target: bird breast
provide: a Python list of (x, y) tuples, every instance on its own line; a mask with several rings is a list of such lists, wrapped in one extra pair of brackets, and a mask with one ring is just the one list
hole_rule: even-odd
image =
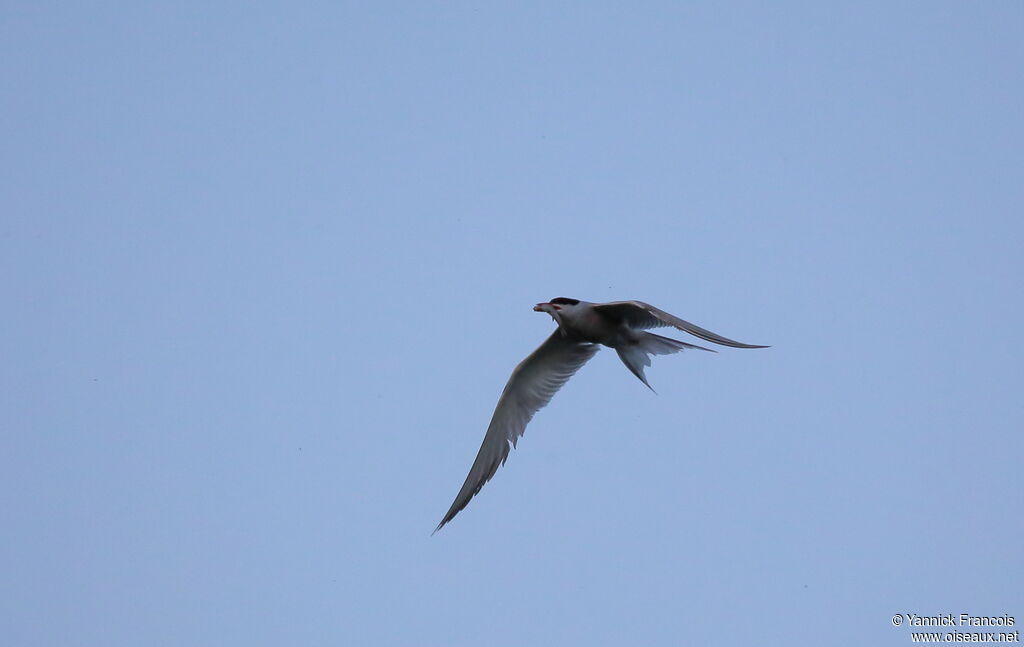
[(565, 320), (564, 323), (570, 332), (586, 341), (614, 347), (621, 342), (623, 333), (619, 328), (592, 310), (575, 313), (571, 320)]

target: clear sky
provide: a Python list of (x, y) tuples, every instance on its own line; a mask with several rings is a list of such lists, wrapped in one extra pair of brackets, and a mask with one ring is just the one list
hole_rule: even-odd
[[(1024, 5), (1017, 1), (830, 3), (83, 3), (6, 2), (0, 10), (0, 358), (0, 636), (11, 646), (268, 645), (908, 645), (911, 629), (891, 625), (895, 613), (1013, 615), (1024, 625), (1024, 402), (1021, 398), (1024, 252)], [(508, 373), (554, 326), (533, 304), (559, 295), (592, 300), (642, 299), (728, 337), (773, 348), (658, 357), (648, 372), (655, 396), (604, 349), (538, 414), (506, 465), (451, 525), (430, 536), (466, 476)]]

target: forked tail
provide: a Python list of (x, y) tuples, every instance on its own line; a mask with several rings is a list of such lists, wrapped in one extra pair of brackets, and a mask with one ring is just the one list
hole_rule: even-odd
[(660, 336), (649, 332), (640, 332), (637, 340), (633, 343), (616, 348), (617, 354), (628, 369), (650, 389), (654, 391), (645, 377), (644, 368), (651, 365), (650, 355), (664, 355), (671, 354), (688, 349), (698, 349), (710, 352), (717, 352), (711, 349)]

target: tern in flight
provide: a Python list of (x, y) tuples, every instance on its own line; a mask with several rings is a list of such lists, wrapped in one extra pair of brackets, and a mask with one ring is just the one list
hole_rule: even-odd
[(536, 412), (548, 404), (553, 396), (603, 345), (615, 349), (622, 362), (645, 385), (652, 390), (643, 369), (651, 364), (650, 356), (671, 354), (687, 349), (714, 350), (645, 332), (650, 328), (673, 327), (713, 343), (736, 348), (763, 348), (767, 347), (742, 343), (720, 336), (641, 301), (623, 301), (604, 303), (592, 303), (571, 298), (560, 297), (536, 305), (533, 310), (550, 314), (558, 327), (543, 343), (514, 369), (499, 399), (478, 454), (464, 483), (447, 513), (436, 528), (435, 533), (456, 516), (493, 476), (506, 459)]

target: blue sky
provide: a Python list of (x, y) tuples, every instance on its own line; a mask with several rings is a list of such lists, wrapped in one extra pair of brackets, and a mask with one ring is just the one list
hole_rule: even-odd
[[(6, 3), (0, 21), (0, 272), (1, 319), (0, 632), (10, 645), (445, 645), (910, 644), (910, 629), (891, 624), (894, 613), (1014, 615), (1023, 623), (1021, 330), (1024, 8), (1018, 2), (824, 3), (519, 3), (93, 4)], [(508, 373), (553, 327), (532, 305), (559, 295), (593, 300), (642, 299), (729, 337), (773, 348), (658, 358), (648, 372), (656, 397), (604, 349), (535, 418), (504, 468), (448, 527), (430, 537), (466, 475)]]

